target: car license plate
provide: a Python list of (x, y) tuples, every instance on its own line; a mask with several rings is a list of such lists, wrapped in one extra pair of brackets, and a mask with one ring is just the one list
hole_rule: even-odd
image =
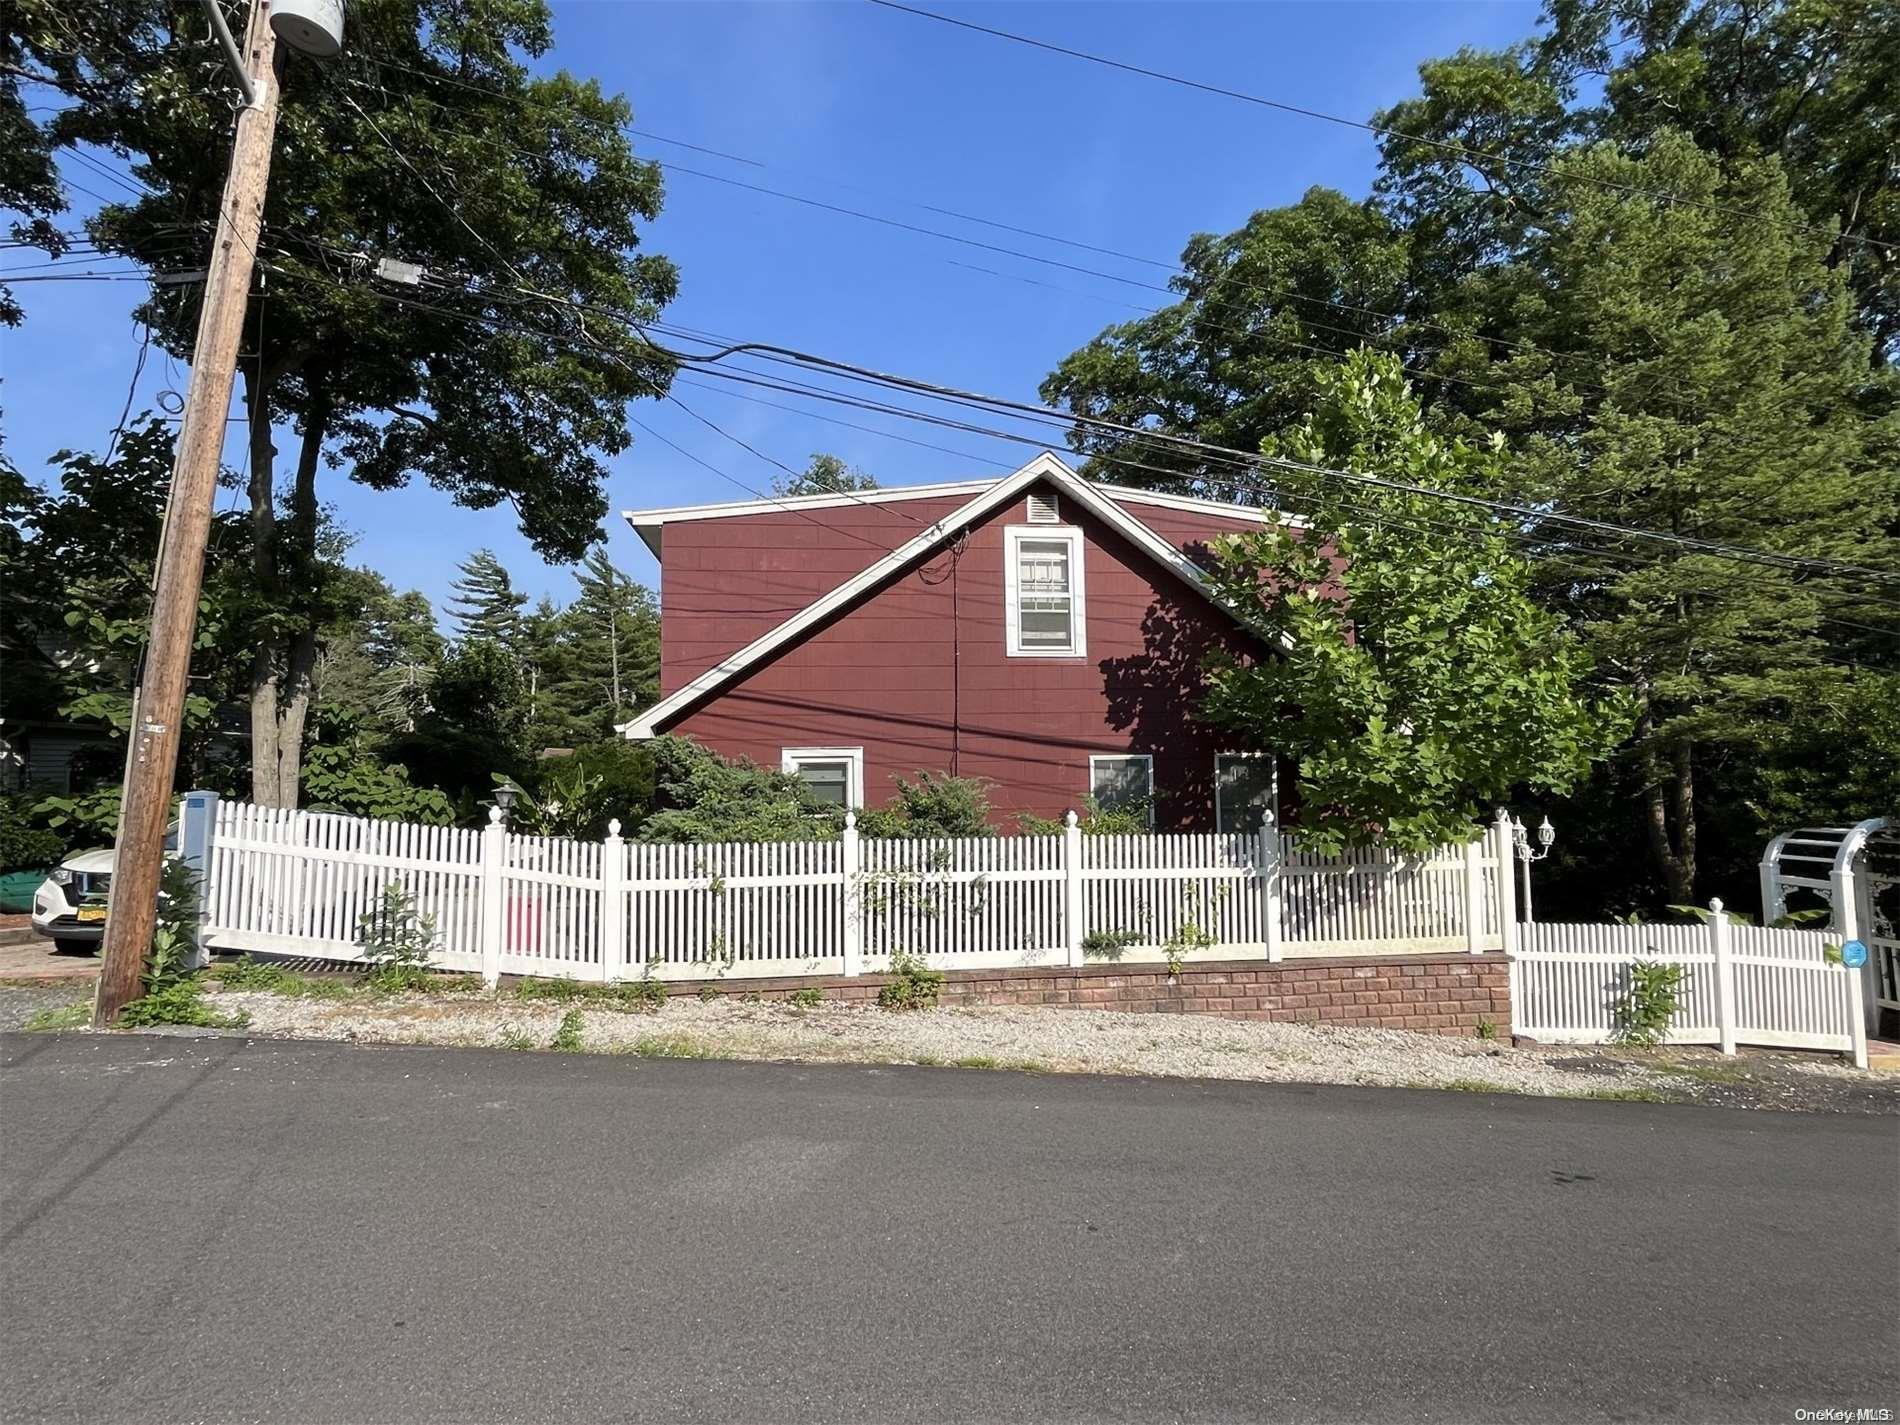
[(76, 913), (76, 919), (81, 922), (100, 922), (106, 920), (107, 912), (106, 907), (82, 907)]

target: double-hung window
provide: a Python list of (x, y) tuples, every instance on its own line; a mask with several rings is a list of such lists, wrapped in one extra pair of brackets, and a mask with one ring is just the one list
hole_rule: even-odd
[(1007, 651), (1010, 656), (1083, 656), (1086, 652), (1081, 530), (1075, 528), (1013, 527), (1006, 531)]
[(1153, 822), (1153, 759), (1148, 754), (1130, 755), (1091, 755), (1090, 760), (1090, 795), (1095, 804), (1106, 812), (1142, 812), (1151, 827)]
[(864, 761), (862, 748), (789, 748), (782, 751), (782, 771), (801, 777), (816, 800), (826, 805), (857, 809), (863, 806)]
[(1277, 765), (1273, 754), (1261, 753), (1219, 754), (1215, 760), (1216, 825), (1219, 833), (1258, 833), (1270, 813), (1277, 816)]

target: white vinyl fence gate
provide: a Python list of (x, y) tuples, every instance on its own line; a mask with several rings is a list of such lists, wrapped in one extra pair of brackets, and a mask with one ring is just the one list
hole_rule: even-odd
[(394, 881), (435, 924), (442, 968), (585, 979), (851, 974), (886, 968), (894, 952), (921, 953), (936, 967), (1079, 965), (1106, 939), (1126, 961), (1225, 959), (1504, 949), (1515, 919), (1508, 825), (1494, 824), (1473, 842), (1414, 859), (1374, 850), (1317, 858), (1271, 825), (1258, 835), (1174, 834), (1091, 836), (1071, 823), (1061, 835), (873, 841), (848, 824), (836, 841), (651, 845), (611, 835), (600, 843), (513, 834), (497, 818), (480, 832), (224, 803), (215, 805), (206, 890), (206, 942), (218, 948), (357, 959), (357, 924)]
[(1550, 1043), (1604, 1043), (1616, 1035), (1616, 1007), (1629, 987), (1632, 965), (1640, 961), (1682, 966), (1681, 1008), (1669, 1024), (1666, 1043), (1716, 1045), (1731, 1055), (1739, 1043), (1837, 1051), (1852, 1055), (1859, 1068), (1867, 1066), (1860, 975), (1829, 961), (1824, 949), (1834, 938), (1822, 931), (1765, 928), (1735, 923), (1715, 901), (1707, 924), (1680, 925), (1535, 923), (1518, 926), (1520, 946), (1511, 963), (1513, 1033)]

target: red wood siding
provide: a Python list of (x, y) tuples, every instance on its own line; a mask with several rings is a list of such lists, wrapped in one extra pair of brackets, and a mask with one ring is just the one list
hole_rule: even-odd
[[(725, 754), (776, 766), (788, 746), (863, 747), (866, 797), (873, 806), (888, 800), (893, 776), (928, 768), (990, 779), (999, 820), (1024, 810), (1048, 817), (1081, 803), (1089, 789), (1089, 754), (1137, 752), (1154, 756), (1158, 825), (1211, 828), (1213, 759), (1231, 740), (1193, 721), (1203, 658), (1214, 646), (1243, 640), (1227, 618), (1118, 534), (1064, 502), (1063, 524), (1084, 531), (1086, 658), (1012, 658), (1005, 653), (1005, 527), (1027, 524), (1020, 499), (973, 528), (960, 557), (944, 548), (732, 685), (670, 728)], [(875, 550), (838, 548), (789, 512), (667, 527), (664, 641), (687, 629), (686, 648), (665, 647), (669, 689), (776, 624), (878, 557)], [(1131, 504), (1130, 511), (1183, 547), (1244, 523)], [(918, 528), (883, 506), (820, 511), (828, 522), (848, 513), (853, 527), (898, 543)], [(675, 609), (675, 550), (699, 554), (688, 573), (694, 606)], [(770, 555), (763, 575), (740, 573), (735, 564)]]

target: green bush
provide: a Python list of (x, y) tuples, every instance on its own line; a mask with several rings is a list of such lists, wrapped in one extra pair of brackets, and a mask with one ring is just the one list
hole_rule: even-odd
[(1126, 950), (1142, 941), (1143, 937), (1140, 931), (1126, 929), (1093, 931), (1082, 938), (1081, 945), (1085, 958), (1095, 958), (1118, 962)]
[(386, 884), (378, 902), (358, 919), (356, 942), (372, 969), (367, 981), (373, 989), (389, 992), (428, 987), (432, 978), (427, 965), (436, 946), (437, 934), (433, 915), (418, 913), (414, 899), (397, 880)]
[(555, 1052), (579, 1052), (582, 1048), (582, 1033), (584, 1025), (584, 1015), (580, 1009), (572, 1009), (564, 1014), (548, 1047)]
[(1685, 978), (1684, 967), (1678, 964), (1636, 961), (1630, 967), (1626, 985), (1612, 1007), (1615, 1042), (1638, 1047), (1653, 1047), (1664, 1042), (1671, 1020), (1682, 1006), (1681, 992)]
[(890, 977), (879, 991), (877, 1002), (881, 1008), (902, 1011), (935, 1008), (945, 977), (943, 972), (928, 968), (922, 956), (898, 950), (891, 957)]
[(10, 800), (7, 804), (0, 805), (0, 871), (21, 870), (46, 870), (58, 864), (65, 852), (65, 839), (52, 830), (30, 826), (23, 819), (24, 807)]
[(913, 838), (984, 837), (996, 835), (989, 821), (988, 782), (982, 779), (957, 777), (922, 770), (911, 779), (895, 775), (894, 801), (890, 807), (863, 810), (856, 821), (861, 834), (878, 838)]
[(822, 1005), (825, 997), (822, 990), (816, 987), (804, 987), (791, 993), (787, 1000), (793, 1007), (804, 1008), (815, 1008)]
[(116, 1023), (134, 1028), (168, 1024), (208, 1027), (241, 1027), (246, 1021), (246, 1015), (221, 1013), (202, 1001), (206, 981), (188, 966), (195, 953), (201, 899), (197, 876), (183, 860), (171, 857), (162, 868), (154, 932), (146, 963), (143, 995), (122, 1007)]
[(653, 761), (655, 782), (654, 813), (638, 828), (638, 839), (650, 842), (772, 842), (834, 839), (843, 823), (840, 809), (816, 802), (803, 779), (744, 761), (728, 761), (682, 737), (661, 737), (648, 744)]

